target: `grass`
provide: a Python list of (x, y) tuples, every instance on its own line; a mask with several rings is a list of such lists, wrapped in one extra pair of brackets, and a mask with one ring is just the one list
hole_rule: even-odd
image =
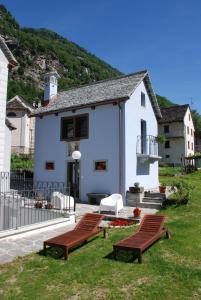
[(181, 167), (160, 167), (159, 170), (159, 175), (162, 176), (174, 176), (176, 174), (180, 174), (182, 171)]
[(46, 257), (36, 253), (23, 258), (18, 258), (14, 262), (0, 266), (0, 299), (16, 300), (27, 299), (66, 299), (70, 300), (85, 299), (113, 299), (117, 300), (122, 299), (183, 299), (201, 299), (201, 221), (200, 217), (201, 207), (201, 201), (200, 197), (201, 193), (201, 173), (197, 172), (180, 178), (172, 178), (165, 177), (161, 179), (162, 182), (183, 180), (194, 185), (191, 201), (187, 206), (172, 206), (162, 210), (160, 213), (168, 216), (167, 226), (172, 234), (171, 240), (162, 239), (145, 252), (143, 256), (143, 265), (128, 262), (130, 257), (128, 253), (120, 253), (119, 261), (113, 261), (111, 252), (113, 243), (128, 235), (133, 232), (133, 228), (111, 229), (108, 239), (103, 239), (101, 234), (96, 238), (85, 245), (72, 252), (67, 263), (60, 259), (56, 259), (52, 257), (58, 254), (53, 251)]

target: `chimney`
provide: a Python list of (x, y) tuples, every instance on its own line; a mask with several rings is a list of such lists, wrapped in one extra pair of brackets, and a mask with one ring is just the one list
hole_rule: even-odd
[(51, 100), (57, 96), (58, 78), (60, 78), (59, 74), (55, 71), (47, 73), (44, 76), (45, 83), (44, 88), (44, 98), (42, 102), (42, 106), (47, 106)]

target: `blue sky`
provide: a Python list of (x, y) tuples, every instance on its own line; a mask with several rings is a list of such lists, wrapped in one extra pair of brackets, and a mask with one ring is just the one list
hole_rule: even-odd
[(142, 1), (130, 0), (59, 0), (55, 1), (51, 0), (28, 0), (2, 0), (1, 3), (5, 5), (15, 17), (21, 26), (38, 28), (43, 27), (51, 29), (78, 44), (109, 63), (124, 73), (128, 73), (144, 69), (148, 69), (150, 73), (155, 92), (165, 96), (175, 102), (181, 104), (193, 102), (193, 108), (198, 109), (201, 114), (201, 0), (146, 0)]

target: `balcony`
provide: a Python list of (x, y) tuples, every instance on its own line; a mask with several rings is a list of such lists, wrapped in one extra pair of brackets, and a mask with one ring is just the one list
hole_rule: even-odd
[(156, 137), (155, 137), (151, 135), (146, 135), (148, 136), (138, 136), (137, 139), (137, 148), (136, 150), (138, 159), (143, 163), (149, 161), (150, 163), (154, 163), (156, 161), (160, 160), (161, 158), (158, 154), (158, 142), (156, 141)]

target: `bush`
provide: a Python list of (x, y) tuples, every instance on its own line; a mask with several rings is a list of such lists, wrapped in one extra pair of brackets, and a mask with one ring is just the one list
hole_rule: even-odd
[(192, 188), (193, 190), (193, 186), (184, 182), (185, 181), (178, 181), (180, 182), (175, 182), (171, 184), (170, 192), (171, 190), (173, 193), (169, 195), (169, 197), (165, 200), (164, 205), (176, 205), (187, 204), (190, 199), (191, 193)]

